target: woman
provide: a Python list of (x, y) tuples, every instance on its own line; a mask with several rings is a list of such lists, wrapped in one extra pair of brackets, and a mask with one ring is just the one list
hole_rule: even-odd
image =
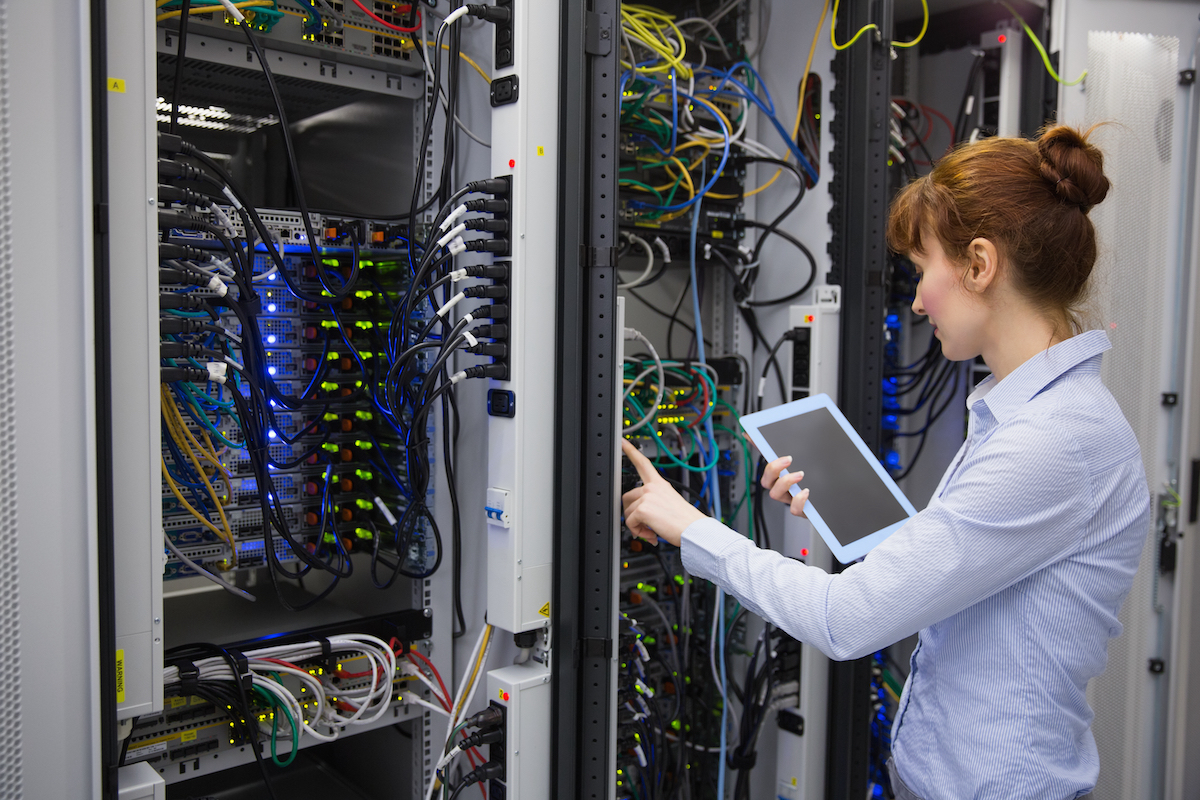
[[(1107, 640), (1120, 634), (1118, 611), (1132, 584), (1149, 524), (1149, 492), (1135, 435), (1099, 377), (1101, 354), (1111, 346), (1102, 330), (1081, 332), (1077, 315), (1096, 256), (1095, 231), (1086, 213), (1108, 193), (1101, 154), (1076, 129), (1057, 125), (1033, 141), (998, 138), (959, 148), (900, 193), (891, 210), (887, 237), (893, 249), (909, 256), (921, 276), (912, 310), (929, 318), (947, 359), (968, 360), (981, 355), (993, 373), (969, 396), (968, 436), (926, 509), (855, 565), (836, 576), (763, 550), (684, 501), (627, 440), (623, 445), (644, 483), (623, 496), (626, 524), (635, 536), (680, 545), (685, 568), (714, 582), (756, 613), (836, 660), (859, 658), (919, 631), (920, 637), (894, 724), (891, 775), (896, 797), (947, 800), (974, 798), (1074, 798), (1090, 792), (1100, 771), (1085, 688), (1105, 668)], [(802, 471), (780, 477), (791, 457), (769, 463), (762, 480), (773, 496), (801, 515), (808, 491), (792, 499), (787, 488), (803, 479)]]

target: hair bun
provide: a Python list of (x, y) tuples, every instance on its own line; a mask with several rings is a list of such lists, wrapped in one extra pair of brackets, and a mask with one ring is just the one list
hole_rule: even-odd
[(1083, 132), (1066, 125), (1057, 125), (1045, 129), (1037, 141), (1041, 174), (1062, 202), (1077, 205), (1085, 214), (1094, 206), (1104, 200), (1110, 188), (1110, 183), (1103, 171), (1103, 157), (1099, 149), (1087, 142), (1091, 131)]

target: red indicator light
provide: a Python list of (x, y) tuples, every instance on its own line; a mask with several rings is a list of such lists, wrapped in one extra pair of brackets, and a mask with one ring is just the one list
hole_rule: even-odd
[(801, 551), (801, 556), (803, 557), (807, 557), (809, 553), (809, 552), (808, 548), (802, 548)]
[(814, 315), (805, 315), (804, 320), (805, 323), (813, 323), (815, 318)]
[(998, 35), (998, 41), (1000, 44), (1004, 44), (1007, 40), (1007, 36), (1003, 34)]
[(510, 159), (508, 162), (508, 166), (511, 168), (515, 168), (515, 159)]

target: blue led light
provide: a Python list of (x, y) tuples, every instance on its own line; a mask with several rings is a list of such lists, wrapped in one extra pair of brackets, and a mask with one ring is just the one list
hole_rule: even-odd
[(267, 309), (268, 312), (274, 312), (278, 309), (276, 305), (272, 303), (273, 304), (268, 304)]
[(276, 367), (272, 366), (268, 368), (268, 373), (271, 375), (275, 375), (277, 371)]
[(277, 339), (275, 335), (269, 335), (266, 339), (266, 343), (272, 344), (276, 343)]
[(273, 430), (269, 430), (268, 433), (269, 438), (273, 439), (277, 437), (277, 433)]

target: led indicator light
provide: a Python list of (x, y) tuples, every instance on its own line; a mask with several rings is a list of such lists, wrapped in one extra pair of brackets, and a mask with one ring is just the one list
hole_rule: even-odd
[(998, 41), (1000, 44), (1004, 44), (1007, 40), (1007, 36), (1003, 34), (998, 35)]
[(813, 323), (815, 319), (814, 315), (805, 315), (804, 320), (805, 323)]
[(267, 309), (268, 312), (275, 312), (277, 308), (278, 307), (274, 304), (268, 304)]
[(808, 548), (802, 548), (801, 551), (801, 556), (803, 557), (807, 557), (809, 553), (809, 552)]
[(277, 339), (277, 337), (273, 335), (269, 335), (266, 339), (267, 343), (272, 344), (276, 343)]
[(510, 169), (511, 168), (515, 168), (515, 159), (509, 159), (508, 164)]
[(268, 367), (268, 372), (270, 375), (274, 375), (278, 372), (277, 371), (276, 367), (270, 366), (272, 367)]

